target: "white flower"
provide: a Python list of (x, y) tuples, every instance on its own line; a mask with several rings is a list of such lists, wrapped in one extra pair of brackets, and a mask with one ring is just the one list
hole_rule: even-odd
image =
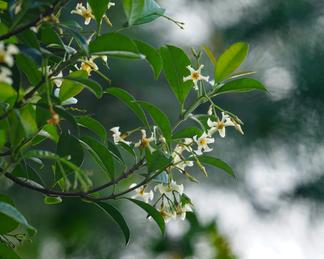
[(207, 113), (210, 117), (213, 113), (213, 106), (211, 105), (210, 105)]
[[(76, 98), (72, 97), (69, 98), (65, 100), (60, 104), (64, 105), (73, 105), (77, 103), (79, 101)], [(59, 98), (60, 90), (60, 88), (56, 88), (54, 91), (54, 96), (58, 98)]]
[(98, 66), (95, 64), (94, 59), (97, 57), (92, 57), (88, 59), (86, 59), (82, 62), (80, 67), (79, 68), (76, 64), (75, 66), (78, 70), (82, 70), (86, 72), (89, 76), (91, 75), (91, 71), (94, 70), (98, 70)]
[(146, 147), (150, 149), (152, 152), (153, 150), (153, 149), (150, 145), (151, 142), (155, 141), (154, 134), (150, 135), (152, 136), (148, 138), (146, 132), (146, 130), (142, 129), (141, 131), (142, 135), (141, 139), (136, 143), (135, 142), (135, 147), (146, 148)]
[(220, 136), (223, 138), (224, 138), (226, 134), (225, 129), (228, 126), (235, 126), (235, 125), (230, 118), (231, 117), (223, 112), (222, 113), (222, 119), (214, 122), (209, 119), (208, 119), (207, 123), (210, 128), (209, 132), (208, 130), (208, 135), (211, 136), (217, 131), (218, 131)]
[[(150, 200), (153, 200), (154, 196), (154, 194), (152, 190), (148, 191), (150, 192), (145, 192), (145, 186), (141, 186), (141, 187), (135, 189), (136, 194), (133, 196), (132, 197), (133, 199), (138, 198), (142, 198), (145, 203), (149, 203)], [(134, 183), (129, 186), (130, 189), (135, 187), (138, 184)]]
[(163, 204), (162, 204), (160, 208), (159, 210), (158, 208), (158, 210), (163, 218), (165, 222), (166, 223), (167, 223), (171, 220), (176, 219), (176, 212), (170, 208), (170, 207)]
[(109, 2), (108, 5), (107, 9), (109, 10), (110, 8), (115, 6), (115, 3), (113, 2)]
[(78, 3), (76, 6), (75, 10), (73, 10), (72, 9), (71, 14), (76, 14), (81, 16), (84, 17), (85, 21), (85, 25), (88, 25), (91, 21), (91, 19), (95, 19), (94, 15), (92, 14), (92, 10), (89, 4), (87, 2), (87, 7), (85, 7), (81, 4), (83, 3)]
[(52, 77), (54, 83), (57, 87), (61, 87), (63, 80), (62, 78), (63, 76), (62, 70), (60, 73), (55, 76)]
[(170, 184), (159, 184), (154, 187), (154, 191), (159, 191), (163, 196), (163, 194), (170, 198), (171, 196), (172, 198), (172, 192), (176, 192), (180, 195), (182, 195), (184, 191), (184, 187), (183, 184), (178, 185), (173, 179)]
[(212, 138), (207, 134), (204, 132), (199, 138), (196, 136), (193, 137), (194, 141), (197, 143), (198, 149), (194, 152), (198, 155), (202, 155), (204, 151), (205, 152), (209, 152), (212, 151), (212, 148), (208, 147), (208, 144), (214, 143), (214, 138)]
[(0, 63), (5, 63), (10, 67), (12, 67), (14, 64), (14, 60), (13, 55), (15, 55), (19, 53), (19, 50), (15, 45), (11, 44), (8, 45), (6, 47), (3, 42), (0, 42)]
[(209, 76), (203, 76), (201, 73), (201, 71), (204, 66), (205, 65), (200, 65), (200, 67), (196, 70), (189, 65), (189, 66), (185, 67), (190, 71), (191, 74), (188, 76), (183, 78), (183, 80), (184, 82), (192, 80), (194, 84), (194, 89), (197, 90), (198, 90), (198, 81), (203, 80), (207, 82), (209, 82)]
[(122, 138), (122, 134), (119, 129), (121, 128), (119, 127), (114, 127), (109, 130), (112, 132), (113, 132), (113, 140), (115, 144), (117, 144), (121, 142), (125, 143), (125, 144), (129, 145), (132, 143), (128, 141), (125, 141), (123, 137)]
[[(188, 150), (188, 147), (183, 144), (177, 144), (175, 148), (173, 154), (172, 152), (173, 163), (175, 164), (175, 168), (179, 169), (180, 171), (184, 171), (186, 167), (191, 167), (194, 165), (193, 161), (184, 161), (181, 156), (184, 150)], [(191, 142), (193, 141), (190, 138)]]
[(11, 77), (12, 73), (11, 70), (6, 67), (0, 67), (0, 81), (1, 83), (5, 83), (10, 85), (14, 82), (13, 81)]
[(185, 204), (183, 207), (181, 204), (177, 204), (176, 208), (176, 212), (177, 216), (178, 216), (182, 219), (180, 220), (185, 220), (186, 216), (187, 211), (188, 212), (192, 212), (193, 211), (191, 205), (189, 204)]

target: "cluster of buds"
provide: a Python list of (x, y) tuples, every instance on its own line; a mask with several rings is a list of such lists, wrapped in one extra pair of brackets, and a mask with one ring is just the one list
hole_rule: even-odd
[(12, 77), (11, 79), (12, 74), (11, 70), (7, 67), (12, 67), (14, 64), (14, 55), (17, 55), (19, 52), (19, 50), (15, 45), (11, 44), (5, 46), (3, 42), (0, 42), (0, 64), (3, 64), (7, 66), (0, 66), (0, 83), (12, 84), (13, 82)]

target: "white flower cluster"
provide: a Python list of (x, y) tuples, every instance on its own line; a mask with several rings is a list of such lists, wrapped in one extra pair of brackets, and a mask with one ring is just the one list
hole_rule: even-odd
[(11, 44), (5, 46), (3, 42), (0, 42), (0, 64), (4, 64), (8, 66), (7, 67), (3, 66), (0, 66), (0, 83), (12, 84), (13, 82), (12, 77), (11, 79), (12, 74), (11, 70), (8, 67), (13, 67), (12, 66), (14, 65), (14, 55), (18, 54), (19, 52), (19, 50), (15, 45)]
[[(169, 184), (159, 184), (154, 187), (154, 191), (150, 190), (145, 192), (147, 186), (141, 186), (135, 189), (135, 195), (131, 198), (141, 198), (144, 202), (148, 203), (154, 199), (154, 193), (155, 192), (159, 193), (159, 197), (154, 205), (157, 206), (157, 203), (160, 203), (158, 210), (164, 219), (166, 223), (173, 219), (179, 218), (184, 220), (187, 212), (192, 212), (192, 207), (190, 201), (183, 202), (182, 198), (184, 194), (184, 188), (183, 184), (178, 185), (173, 179)], [(129, 188), (133, 188), (137, 186), (137, 183), (132, 183)]]

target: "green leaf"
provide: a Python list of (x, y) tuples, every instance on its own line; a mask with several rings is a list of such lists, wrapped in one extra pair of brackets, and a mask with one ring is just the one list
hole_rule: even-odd
[(105, 94), (106, 93), (110, 94), (116, 97), (130, 108), (141, 121), (142, 123), (148, 127), (149, 127), (145, 114), (143, 110), (139, 104), (138, 104), (133, 96), (126, 91), (120, 88), (114, 87), (112, 87), (105, 90)]
[(196, 135), (199, 136), (202, 134), (202, 130), (199, 129), (195, 127), (188, 127), (190, 128), (185, 128), (174, 133), (173, 137), (171, 138), (176, 139), (191, 138)]
[(89, 116), (79, 116), (81, 117), (76, 117), (77, 124), (88, 129), (92, 131), (100, 137), (102, 141), (106, 141), (107, 137), (107, 133), (105, 128), (104, 127), (100, 122)]
[(120, 212), (114, 207), (111, 205), (107, 203), (100, 202), (95, 204), (107, 214), (111, 216), (115, 221), (121, 229), (124, 235), (126, 243), (127, 244), (129, 243), (130, 235), (130, 231), (128, 226), (124, 218)]
[(154, 122), (161, 130), (163, 135), (167, 142), (168, 143), (170, 142), (171, 138), (171, 125), (169, 120), (167, 116), (160, 110), (155, 106), (149, 103), (145, 102), (138, 102), (144, 109), (148, 111)]
[[(19, 223), (10, 217), (2, 213), (0, 213), (0, 234), (4, 234), (8, 233), (12, 231), (18, 227)], [(3, 195), (0, 194), (0, 201), (11, 205), (14, 206), (14, 203), (10, 197)]]
[(6, 142), (6, 136), (7, 138), (6, 134), (6, 130), (4, 129), (0, 129), (0, 150), (2, 149)]
[(154, 0), (123, 0), (123, 5), (125, 13), (128, 19), (128, 24), (129, 26), (142, 24), (151, 22), (152, 21), (158, 18), (164, 14), (165, 10), (165, 9), (161, 8)]
[(108, 6), (109, 0), (88, 0), (88, 2), (90, 6), (98, 24), (100, 24), (103, 16), (107, 10)]
[(62, 203), (62, 199), (63, 198), (59, 197), (45, 196), (44, 199), (44, 203), (48, 205), (54, 205)]
[(73, 81), (67, 80), (63, 80), (62, 84), (60, 88), (59, 97), (60, 101), (63, 102), (68, 99), (77, 95), (84, 89), (84, 86), (80, 84)]
[(31, 104), (29, 104), (20, 109), (20, 111), (16, 110), (15, 111), (18, 117), (25, 132), (25, 136), (28, 138), (32, 137), (38, 130), (37, 124), (35, 120), (35, 110)]
[(213, 65), (216, 67), (217, 61), (213, 53), (210, 48), (204, 45), (203, 44), (203, 48), (206, 54), (209, 58)]
[(165, 231), (165, 223), (163, 218), (161, 215), (155, 208), (148, 204), (142, 201), (137, 200), (128, 198), (129, 201), (131, 201), (140, 207), (148, 213), (153, 219), (156, 222), (160, 229), (162, 233), (162, 235)]
[(129, 58), (132, 59), (144, 58), (144, 56), (140, 54), (136, 45), (135, 42), (126, 36), (118, 33), (108, 33), (98, 37), (89, 44), (90, 53), (93, 55), (105, 55), (115, 57)]
[(57, 154), (61, 157), (67, 158), (67, 160), (68, 160), (78, 166), (79, 166), (83, 163), (84, 153), (82, 147), (79, 142), (78, 139), (73, 136), (67, 132), (63, 132), (59, 139), (57, 146)]
[(114, 180), (114, 164), (112, 155), (105, 145), (104, 145), (95, 139), (89, 136), (83, 136), (79, 141), (80, 141), (80, 143), (84, 145), (86, 149), (90, 152), (96, 161), (102, 168), (104, 171), (108, 173), (112, 180), (113, 178)]
[(13, 249), (8, 246), (7, 247), (4, 243), (0, 243), (0, 258), (3, 259), (20, 259), (20, 257), (15, 253)]
[[(101, 98), (102, 96), (102, 89), (101, 87), (96, 81), (86, 78), (87, 76), (85, 71), (75, 71), (71, 73), (71, 74), (64, 78), (63, 85), (62, 83), (60, 94), (60, 100), (65, 100), (78, 94), (83, 88), (84, 87), (86, 88), (94, 94), (97, 98)], [(75, 88), (80, 89), (76, 94), (70, 95), (68, 93), (66, 97), (65, 94), (65, 88), (69, 89), (68, 87), (64, 87), (64, 84), (66, 80), (71, 81), (78, 86)], [(66, 91), (69, 92), (69, 90)], [(64, 95), (64, 99), (63, 98)]]
[(20, 70), (24, 73), (30, 83), (30, 84), (35, 85), (40, 82), (42, 75), (42, 74), (38, 69), (38, 67), (30, 57), (24, 54), (19, 54), (17, 55), (16, 56), (16, 64)]
[(216, 68), (215, 73), (215, 78), (216, 82), (220, 82), (221, 81), (227, 77), (239, 67), (247, 56), (249, 47), (247, 43), (241, 42), (239, 42), (234, 44), (224, 51), (222, 55), (218, 59)]
[(205, 155), (201, 156), (198, 157), (198, 158), (201, 163), (213, 166), (223, 170), (228, 174), (233, 177), (235, 176), (233, 171), (231, 167), (226, 163), (220, 159), (213, 157)]
[(156, 150), (151, 153), (149, 149), (146, 149), (146, 155), (148, 172), (154, 172), (154, 171), (163, 169), (168, 166), (169, 166), (172, 161), (172, 159), (170, 156), (169, 158), (165, 156), (165, 155), (162, 151), (158, 150)]
[(168, 46), (161, 47), (160, 52), (163, 62), (163, 68), (165, 77), (169, 85), (180, 103), (183, 104), (193, 86), (193, 82), (191, 81), (183, 82), (183, 78), (189, 75), (190, 73), (186, 67), (191, 64), (190, 60), (182, 49), (178, 48), (174, 46)]
[(11, 105), (13, 105), (16, 99), (17, 95), (17, 93), (13, 87), (9, 85), (4, 83), (0, 83), (0, 103), (3, 102), (7, 102), (9, 101)]
[(267, 90), (264, 85), (260, 82), (254, 79), (250, 78), (242, 78), (236, 80), (225, 83), (222, 87), (217, 90), (216, 92), (217, 96), (219, 94), (235, 92), (241, 93), (242, 92), (247, 92), (255, 90), (258, 90), (267, 91)]
[(162, 68), (162, 61), (161, 57), (159, 53), (156, 49), (142, 41), (137, 40), (133, 40), (136, 44), (140, 53), (144, 55), (145, 55), (146, 60), (148, 61), (152, 68), (156, 79), (157, 78), (158, 78), (161, 72)]
[(37, 232), (36, 231), (36, 229), (30, 225), (29, 224), (26, 219), (16, 208), (9, 204), (5, 202), (0, 201), (0, 213), (1, 213), (9, 217), (25, 227), (33, 233)]
[(115, 144), (109, 141), (107, 141), (107, 143), (108, 149), (115, 158), (116, 159), (120, 161), (121, 162), (125, 165), (125, 163), (122, 156), (117, 147)]

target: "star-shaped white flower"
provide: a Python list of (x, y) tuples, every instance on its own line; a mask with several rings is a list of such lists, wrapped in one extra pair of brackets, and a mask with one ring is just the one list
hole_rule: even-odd
[[(150, 200), (153, 200), (154, 196), (154, 194), (152, 190), (148, 191), (150, 192), (145, 192), (145, 186), (140, 186), (142, 187), (136, 188), (134, 191), (137, 193), (133, 196), (131, 197), (134, 199), (139, 198), (144, 199), (142, 200), (146, 203), (149, 203)], [(130, 189), (135, 187), (138, 184), (134, 183), (129, 186)]]
[[(62, 76), (63, 78), (63, 74), (61, 70), (58, 74), (52, 77), (54, 83), (58, 88), (61, 87), (63, 81)], [(48, 72), (51, 73), (51, 71)]]
[(92, 21), (90, 20), (95, 19), (94, 14), (93, 16), (92, 10), (89, 4), (87, 2), (87, 7), (85, 7), (81, 4), (83, 3), (78, 3), (75, 8), (75, 9), (71, 11), (71, 14), (76, 14), (82, 16), (85, 20), (85, 25), (87, 25)]
[(190, 65), (186, 67), (190, 72), (190, 75), (188, 76), (183, 78), (183, 80), (184, 82), (192, 80), (194, 84), (194, 89), (197, 90), (198, 90), (198, 81), (203, 80), (207, 82), (209, 82), (209, 76), (203, 76), (201, 73), (201, 71), (204, 66), (205, 65), (200, 65), (200, 67), (196, 70), (192, 67)]
[(86, 72), (90, 76), (92, 71), (94, 70), (98, 70), (98, 67), (94, 61), (94, 59), (97, 57), (95, 56), (88, 59), (85, 59), (81, 64), (79, 68), (76, 64), (75, 66), (78, 70), (82, 70)]
[(204, 151), (205, 152), (209, 152), (212, 151), (212, 148), (211, 148), (207, 145), (215, 142), (214, 138), (211, 138), (208, 134), (204, 132), (199, 138), (196, 136), (193, 137), (193, 138), (196, 143), (198, 147), (196, 151), (195, 149), (195, 153), (198, 155), (202, 155)]
[(19, 53), (19, 50), (15, 45), (11, 44), (8, 45), (6, 47), (3, 42), (0, 42), (0, 63), (4, 63), (11, 67), (14, 65), (14, 58), (13, 56)]
[(173, 154), (172, 152), (173, 164), (175, 164), (175, 168), (179, 169), (180, 171), (184, 171), (186, 167), (191, 167), (194, 165), (193, 161), (188, 161), (184, 160), (181, 156), (184, 150), (188, 150), (188, 148), (186, 145), (182, 144), (177, 144), (175, 148)]
[(226, 134), (226, 129), (224, 129), (228, 126), (235, 126), (235, 125), (232, 121), (229, 115), (228, 115), (223, 112), (222, 113), (222, 119), (220, 120), (214, 121), (210, 121), (212, 120), (208, 119), (207, 123), (210, 128), (208, 132), (208, 135), (211, 136), (217, 131), (222, 138), (224, 138)]
[(129, 145), (132, 143), (130, 141), (126, 141), (123, 137), (121, 132), (120, 131), (120, 127), (118, 126), (116, 127), (114, 127), (109, 130), (113, 133), (112, 137), (113, 135), (113, 140), (115, 144), (117, 144), (121, 142), (126, 144)]
[(10, 85), (14, 82), (13, 81), (11, 77), (12, 73), (11, 70), (6, 67), (0, 67), (0, 81), (1, 83), (5, 83)]
[(152, 152), (153, 150), (153, 149), (150, 145), (151, 142), (155, 141), (154, 134), (151, 135), (151, 137), (147, 137), (147, 135), (146, 130), (142, 129), (141, 131), (142, 135), (141, 139), (136, 143), (135, 142), (135, 147), (146, 148), (146, 147), (150, 149)]
[(179, 194), (180, 195), (182, 195), (184, 191), (184, 187), (183, 184), (178, 185), (173, 179), (169, 184), (159, 184), (154, 187), (154, 191), (159, 191), (161, 195), (165, 195), (170, 198), (173, 196), (172, 193), (175, 192)]
[(161, 206), (158, 210), (163, 218), (165, 222), (166, 223), (167, 223), (171, 220), (176, 219), (176, 211), (172, 210), (172, 208), (169, 208), (171, 207), (164, 204), (161, 204)]
[(189, 204), (181, 205), (183, 204), (177, 204), (176, 208), (176, 212), (177, 216), (179, 216), (181, 220), (185, 220), (186, 216), (187, 211), (188, 212), (192, 212), (193, 211), (191, 205)]

